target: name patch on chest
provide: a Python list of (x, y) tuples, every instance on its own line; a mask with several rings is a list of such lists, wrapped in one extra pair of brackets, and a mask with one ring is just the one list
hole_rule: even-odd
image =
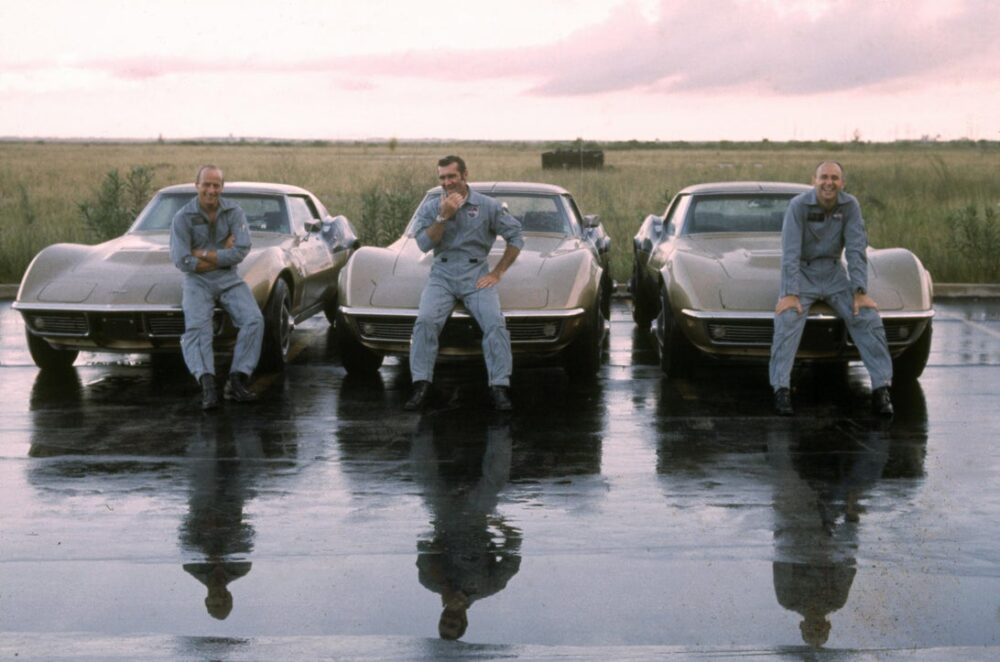
[(828, 215), (821, 211), (814, 211), (812, 212), (808, 212), (807, 217), (807, 221), (812, 222), (823, 222), (828, 219), (836, 221), (843, 221), (843, 213), (838, 211)]

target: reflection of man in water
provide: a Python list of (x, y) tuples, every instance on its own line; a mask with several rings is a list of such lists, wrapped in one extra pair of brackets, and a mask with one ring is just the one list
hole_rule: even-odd
[[(511, 463), (511, 440), (509, 423), (490, 424), (480, 421), (485, 431), (475, 420), (443, 418), (431, 421), (423, 420), (413, 443), (412, 455), (415, 471), (422, 484), (426, 501), (432, 514), (433, 539), (418, 542), (419, 581), (423, 586), (441, 595), (443, 608), (439, 622), (439, 635), (445, 639), (457, 639), (463, 636), (468, 625), (467, 612), (473, 603), (501, 591), (519, 570), (521, 537), (520, 532), (495, 513), (499, 492), (509, 479)], [(481, 444), (485, 436), (485, 450)]]
[(828, 426), (813, 430), (797, 430), (795, 436), (776, 430), (769, 431), (768, 459), (776, 473), (774, 498), (775, 520), (775, 561), (773, 565), (774, 584), (777, 600), (785, 608), (803, 615), (800, 627), (803, 641), (814, 647), (822, 646), (829, 638), (831, 627), (828, 615), (844, 607), (856, 574), (857, 525), (863, 509), (859, 502), (865, 492), (880, 479), (888, 457), (889, 439), (877, 432), (847, 429), (843, 426)]
[(246, 556), (252, 551), (254, 532), (252, 527), (245, 519), (243, 509), (248, 496), (246, 486), (246, 475), (241, 464), (245, 452), (238, 448), (231, 421), (227, 415), (214, 419), (202, 420), (201, 443), (192, 444), (190, 458), (193, 462), (192, 488), (188, 515), (181, 527), (181, 546), (207, 556), (206, 562), (184, 564), (183, 569), (204, 584), (208, 590), (205, 605), (209, 615), (221, 620), (229, 615), (233, 607), (233, 598), (228, 588), (229, 583), (247, 574), (252, 567), (249, 561), (232, 561), (232, 557)]

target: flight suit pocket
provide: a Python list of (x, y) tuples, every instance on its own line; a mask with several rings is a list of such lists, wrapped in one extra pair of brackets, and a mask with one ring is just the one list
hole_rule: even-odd
[(192, 248), (196, 247), (200, 248), (209, 246), (210, 242), (209, 233), (209, 226), (206, 224), (199, 224), (197, 225), (193, 225), (191, 230), (192, 238)]

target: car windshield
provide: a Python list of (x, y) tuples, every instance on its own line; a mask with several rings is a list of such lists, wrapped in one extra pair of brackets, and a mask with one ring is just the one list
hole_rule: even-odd
[(681, 234), (687, 235), (707, 233), (734, 232), (744, 233), (749, 232), (780, 233), (785, 211), (793, 194), (729, 194), (716, 196), (695, 196), (688, 210)]
[[(236, 202), (245, 212), (250, 230), (255, 231), (289, 234), (290, 228), (284, 196), (241, 193), (234, 193), (223, 196), (228, 200)], [(142, 212), (130, 230), (131, 232), (154, 231), (161, 231), (169, 229), (174, 215), (195, 196), (187, 193), (164, 193), (156, 196)]]
[[(497, 192), (495, 193), (483, 193), (502, 202), (507, 208), (510, 214), (521, 222), (522, 231), (567, 234), (573, 234), (569, 213), (561, 197), (557, 195), (516, 193)], [(415, 231), (415, 216), (406, 230), (406, 234), (413, 235)], [(440, 195), (440, 192), (431, 192), (425, 197), (424, 202), (431, 197)]]

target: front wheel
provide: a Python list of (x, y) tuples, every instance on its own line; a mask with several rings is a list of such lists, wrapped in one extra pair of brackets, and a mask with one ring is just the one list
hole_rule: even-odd
[(323, 311), (326, 318), (331, 325), (335, 325), (338, 311), (339, 309), (339, 302), (337, 297), (334, 297), (324, 303)]
[(632, 298), (632, 316), (635, 323), (641, 330), (647, 330), (656, 317), (655, 303), (644, 296), (641, 291), (641, 280), (639, 270), (638, 259), (637, 257), (630, 283), (630, 287)]
[(350, 375), (370, 375), (378, 371), (384, 361), (384, 356), (365, 347), (354, 335), (350, 326), (341, 315), (335, 325), (335, 335), (342, 365)]
[(265, 370), (282, 370), (286, 362), (291, 342), (291, 336), (294, 325), (291, 313), (291, 296), (285, 281), (279, 278), (275, 283), (270, 296), (263, 312), (265, 324), (264, 337), (259, 365)]
[(929, 321), (921, 337), (893, 361), (893, 381), (899, 383), (916, 381), (920, 377), (926, 366), (931, 348), (932, 334), (932, 323)]
[(31, 333), (26, 328), (25, 333), (29, 352), (36, 366), (43, 370), (64, 370), (70, 368), (79, 354), (78, 350), (64, 350), (55, 348), (42, 338)]
[(690, 377), (693, 371), (694, 357), (696, 350), (686, 338), (683, 333), (672, 310), (665, 288), (661, 286), (660, 299), (660, 312), (657, 318), (657, 331), (661, 370), (667, 377)]
[(599, 370), (603, 350), (604, 324), (605, 320), (600, 307), (600, 297), (593, 305), (588, 317), (576, 338), (565, 351), (563, 367), (571, 377), (578, 379), (593, 379)]
[(614, 282), (611, 277), (609, 272), (606, 270), (602, 277), (601, 284), (601, 295), (600, 299), (601, 305), (601, 313), (605, 320), (610, 320), (611, 316), (612, 297), (614, 290)]

